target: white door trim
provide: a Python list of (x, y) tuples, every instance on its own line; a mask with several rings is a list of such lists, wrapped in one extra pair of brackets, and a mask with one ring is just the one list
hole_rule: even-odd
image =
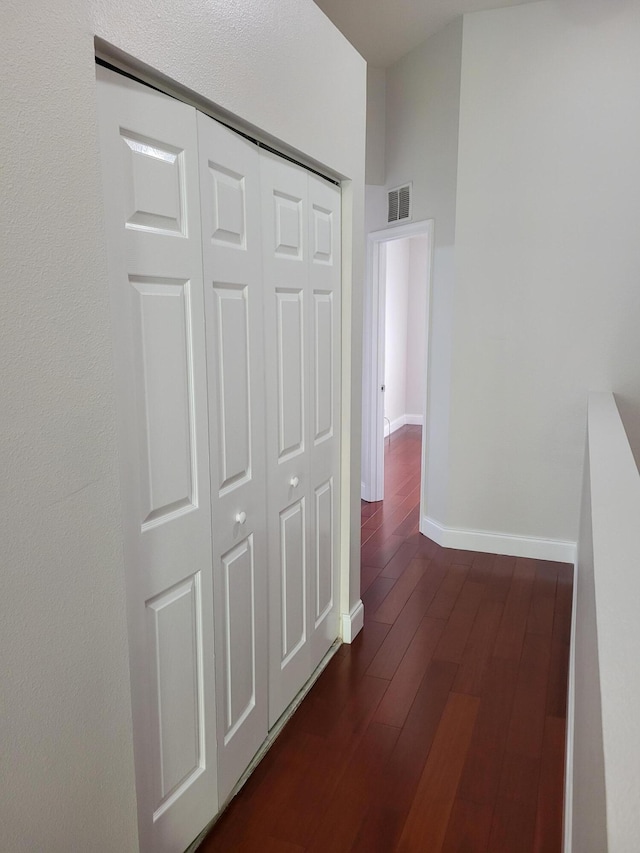
[(386, 245), (390, 241), (416, 236), (427, 236), (429, 243), (429, 256), (425, 326), (427, 330), (427, 361), (426, 370), (427, 384), (423, 413), (422, 458), (421, 517), (425, 514), (427, 501), (426, 488), (426, 466), (429, 428), (429, 405), (430, 391), (429, 372), (431, 300), (434, 233), (434, 219), (429, 219), (372, 232), (367, 235), (367, 250), (366, 283), (364, 297), (363, 356), (363, 438), (362, 471), (362, 499), (369, 501), (382, 500), (384, 492), (384, 395), (381, 390), (384, 373), (384, 337)]

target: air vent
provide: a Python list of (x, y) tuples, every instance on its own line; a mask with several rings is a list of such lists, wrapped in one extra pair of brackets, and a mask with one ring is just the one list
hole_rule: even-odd
[(388, 191), (388, 223), (410, 220), (412, 217), (411, 192), (412, 183)]

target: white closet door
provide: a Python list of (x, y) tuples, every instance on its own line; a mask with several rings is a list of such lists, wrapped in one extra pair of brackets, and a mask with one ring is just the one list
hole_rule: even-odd
[(269, 722), (273, 725), (310, 675), (308, 569), (310, 553), (308, 534), (309, 491), (306, 454), (308, 443), (308, 355), (306, 314), (309, 297), (307, 209), (307, 172), (272, 155), (262, 154), (261, 160), (264, 262), (265, 338), (267, 405), (267, 448), (269, 559), (270, 584), (269, 605), (270, 664), (269, 671)]
[(100, 67), (97, 72), (101, 147), (116, 370), (135, 760), (141, 850), (156, 853), (183, 851), (217, 811), (211, 552), (211, 528), (202, 265), (196, 122), (194, 109)]
[(255, 146), (208, 117), (198, 113), (209, 398), (209, 413), (213, 527), (214, 602), (215, 613), (218, 756), (220, 801), (224, 801), (266, 737), (268, 730), (268, 705), (267, 567), (262, 286), (259, 156)]
[(308, 453), (309, 530), (311, 543), (310, 576), (310, 594), (311, 610), (309, 621), (311, 672), (317, 666), (339, 633), (338, 593), (339, 587), (339, 539), (338, 535), (340, 478), (340, 388), (341, 292), (340, 213), (341, 197), (339, 188), (309, 173), (308, 224), (309, 267), (309, 296), (307, 310), (309, 412), (307, 435)]
[(340, 387), (340, 194), (338, 188), (275, 156), (261, 155), (265, 297), (268, 518), (270, 571), (270, 651), (269, 718), (272, 726), (311, 674), (338, 635), (339, 407)]

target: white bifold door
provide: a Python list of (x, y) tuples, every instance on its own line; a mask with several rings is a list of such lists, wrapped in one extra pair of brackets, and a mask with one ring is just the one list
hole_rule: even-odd
[(340, 194), (338, 188), (275, 155), (263, 154), (261, 162), (264, 262), (265, 343), (268, 397), (267, 410), (268, 523), (270, 580), (270, 668), (269, 721), (273, 725), (314, 670), (338, 634), (338, 553), (339, 427), (338, 420), (340, 385)]
[(216, 814), (280, 717), (338, 636), (338, 549), (340, 342), (340, 192), (336, 186), (259, 148), (191, 107), (115, 73), (98, 68), (98, 95), (118, 413), (135, 759), (141, 851), (159, 853), (182, 852)]
[(265, 382), (263, 350), (263, 291), (261, 249), (259, 155), (257, 147), (203, 114), (198, 116), (208, 368), (213, 540), (218, 751), (220, 798), (224, 801), (268, 734), (267, 549), (266, 545)]
[(98, 67), (100, 142), (105, 192), (105, 214), (116, 372), (134, 741), (140, 841), (141, 850), (161, 853), (183, 851), (214, 814), (218, 803), (215, 710), (211, 512), (201, 228), (196, 110)]

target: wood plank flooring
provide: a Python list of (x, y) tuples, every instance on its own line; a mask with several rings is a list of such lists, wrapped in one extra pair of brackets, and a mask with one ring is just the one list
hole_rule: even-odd
[(202, 853), (238, 851), (244, 853), (453, 853), (555, 853), (561, 851), (567, 683), (573, 576), (571, 565), (444, 549), (418, 534), (421, 427), (407, 426), (393, 434), (385, 449), (385, 502), (362, 505), (362, 596), (365, 607), (365, 627), (352, 645), (343, 645), (262, 762), (200, 847)]

